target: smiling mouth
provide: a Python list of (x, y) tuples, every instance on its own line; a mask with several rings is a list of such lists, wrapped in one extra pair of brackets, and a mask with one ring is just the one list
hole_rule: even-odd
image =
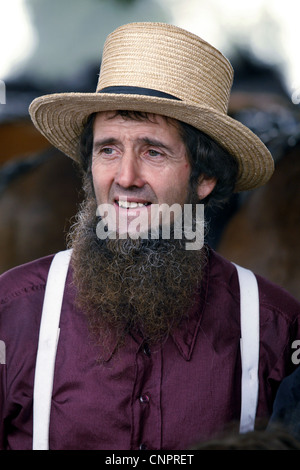
[(146, 202), (144, 203), (132, 201), (122, 200), (117, 200), (115, 201), (118, 206), (125, 209), (134, 209), (143, 207), (151, 205), (151, 203), (150, 202)]

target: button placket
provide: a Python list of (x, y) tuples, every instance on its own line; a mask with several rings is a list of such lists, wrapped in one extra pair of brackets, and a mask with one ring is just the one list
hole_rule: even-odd
[[(161, 363), (161, 354), (153, 354), (147, 342), (143, 341), (137, 351), (136, 360), (136, 367), (135, 382), (133, 390), (132, 403), (132, 428), (131, 449), (145, 449), (144, 445), (146, 444), (147, 448), (160, 448), (161, 442), (161, 436), (160, 432), (161, 426), (161, 411), (159, 406), (160, 402)], [(154, 433), (153, 429), (158, 429)]]

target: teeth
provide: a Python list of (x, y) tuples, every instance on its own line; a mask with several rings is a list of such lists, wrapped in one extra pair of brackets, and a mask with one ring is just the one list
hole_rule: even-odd
[(126, 201), (120, 200), (116, 202), (118, 203), (118, 205), (123, 208), (129, 209), (130, 208), (132, 209), (144, 206), (148, 204), (146, 203), (130, 202), (125, 200)]

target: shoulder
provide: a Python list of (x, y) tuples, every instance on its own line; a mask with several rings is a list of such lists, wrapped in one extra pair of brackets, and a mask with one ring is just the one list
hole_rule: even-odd
[(31, 295), (39, 291), (44, 291), (46, 283), (48, 272), (53, 256), (54, 255), (50, 255), (13, 268), (6, 272), (0, 275), (0, 303), (2, 306), (12, 301), (25, 296)]
[(300, 315), (300, 302), (291, 294), (281, 287), (262, 277), (263, 276), (256, 275), (259, 290), (260, 300), (260, 304), (267, 308), (274, 309), (288, 320), (297, 319)]
[[(300, 302), (284, 289), (261, 276), (254, 273), (256, 277), (258, 286), (260, 306), (262, 311), (266, 312), (276, 312), (276, 314), (283, 317), (286, 321), (291, 322), (299, 320), (300, 316)], [(239, 283), (236, 269), (233, 263), (224, 258), (213, 250), (210, 250), (210, 260), (209, 264), (210, 268), (210, 282), (214, 281), (214, 283), (224, 287), (222, 288), (238, 302), (240, 297), (239, 290)]]
[[(259, 294), (260, 342), (261, 370), (276, 382), (280, 382), (284, 376), (290, 374), (295, 367), (292, 359), (296, 342), (300, 337), (300, 303), (289, 293), (279, 286), (256, 274)], [(210, 301), (222, 315), (222, 319), (227, 318), (227, 328), (231, 328), (233, 322), (240, 324), (240, 292), (237, 271), (234, 264), (212, 251), (210, 255), (209, 268), (211, 274), (209, 278), (210, 290)]]
[(16, 267), (6, 272), (0, 276), (0, 338), (6, 346), (6, 362), (18, 373), (20, 364), (23, 364), (23, 360), (24, 356), (32, 358), (28, 363), (30, 368), (35, 358), (35, 353), (37, 346), (39, 327), (48, 272), (53, 256), (48, 256)]

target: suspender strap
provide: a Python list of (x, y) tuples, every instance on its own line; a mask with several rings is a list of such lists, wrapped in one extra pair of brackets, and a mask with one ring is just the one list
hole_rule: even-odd
[(40, 327), (39, 339), (34, 383), (33, 402), (33, 450), (49, 450), (49, 427), (53, 380), (56, 354), (59, 332), (59, 322), (65, 284), (71, 253), (71, 249), (57, 253), (53, 258), (48, 275)]
[(259, 355), (259, 298), (257, 282), (255, 275), (249, 270), (236, 265), (240, 286), (241, 323), (241, 349), (242, 369), (241, 400), (240, 434), (254, 429), (255, 420), (258, 396), (258, 390), (259, 384), (258, 377)]

